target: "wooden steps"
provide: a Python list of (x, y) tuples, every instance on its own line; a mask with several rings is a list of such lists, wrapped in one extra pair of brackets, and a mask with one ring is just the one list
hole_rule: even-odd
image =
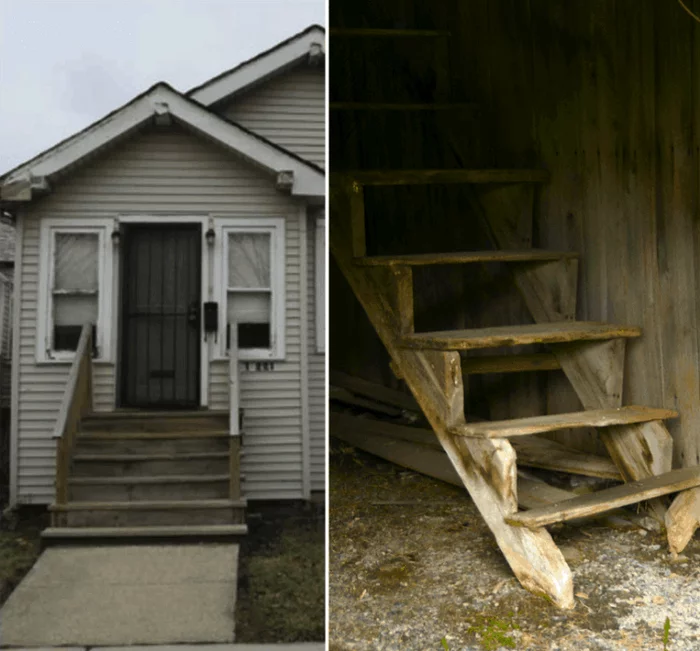
[(547, 506), (506, 516), (505, 521), (514, 526), (521, 526), (533, 529), (556, 523), (600, 514), (618, 508), (665, 495), (700, 486), (700, 466), (675, 470), (639, 481), (632, 482), (594, 493), (576, 497), (572, 499)]
[(583, 322), (565, 321), (523, 325), (461, 330), (414, 333), (402, 336), (400, 344), (403, 348), (455, 351), (537, 344), (552, 344), (579, 341), (589, 341), (636, 337), (641, 336), (641, 329), (634, 326), (623, 326), (594, 322)]
[(246, 524), (229, 524), (225, 525), (162, 526), (122, 527), (50, 527), (44, 530), (41, 535), (43, 540), (47, 542), (100, 540), (101, 541), (112, 539), (204, 539), (225, 539), (247, 535), (248, 530)]
[(607, 427), (675, 418), (679, 415), (673, 410), (651, 408), (642, 406), (626, 406), (621, 408), (601, 409), (499, 421), (490, 421), (465, 424), (451, 430), (454, 435), (478, 438), (506, 438), (531, 435), (565, 429), (587, 427)]
[(357, 170), (340, 173), (334, 178), (346, 183), (353, 183), (363, 186), (429, 185), (430, 184), (472, 184), (495, 183), (543, 183), (549, 181), (549, 172), (540, 169), (407, 169), (405, 170)]
[(546, 262), (569, 258), (577, 258), (579, 254), (572, 252), (561, 252), (536, 249), (519, 250), (495, 250), (464, 252), (452, 252), (400, 255), (372, 256), (356, 258), (355, 263), (361, 266), (425, 266), (482, 263), (523, 262)]
[(203, 499), (222, 499), (228, 496), (230, 478), (228, 474), (205, 474), (198, 475), (102, 476), (71, 476), (68, 481), (70, 501), (135, 501)]

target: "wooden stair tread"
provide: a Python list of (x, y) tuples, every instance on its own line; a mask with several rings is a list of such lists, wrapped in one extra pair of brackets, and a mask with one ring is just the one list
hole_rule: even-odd
[(455, 435), (479, 438), (506, 438), (520, 436), (529, 436), (534, 434), (572, 428), (591, 427), (606, 427), (674, 418), (678, 416), (677, 411), (639, 406), (626, 406), (618, 408), (601, 409), (498, 421), (489, 421), (465, 424), (451, 430)]
[(50, 527), (42, 531), (41, 538), (48, 539), (113, 538), (155, 537), (197, 537), (220, 536), (235, 536), (246, 535), (248, 531), (247, 525), (241, 524), (231, 524), (227, 525), (182, 525), (119, 527)]
[(464, 252), (450, 252), (419, 254), (372, 256), (355, 258), (355, 263), (362, 266), (416, 266), (441, 265), (498, 262), (526, 262), (551, 261), (566, 258), (575, 258), (580, 255), (575, 252), (561, 252), (536, 249), (519, 250), (495, 250)]
[(361, 185), (390, 186), (395, 185), (457, 184), (504, 183), (540, 183), (549, 181), (549, 172), (541, 169), (408, 169), (404, 170), (360, 170), (338, 173), (346, 181), (355, 182)]
[(401, 346), (408, 348), (444, 350), (463, 350), (504, 347), (542, 343), (549, 344), (579, 341), (604, 340), (622, 337), (637, 337), (641, 335), (641, 329), (635, 326), (624, 326), (593, 322), (564, 321), (533, 324), (447, 331), (439, 331), (408, 334), (402, 337)]
[(497, 355), (485, 355), (464, 357), (461, 362), (462, 371), (463, 375), (498, 373), (525, 372), (559, 370), (561, 366), (556, 356), (551, 353), (544, 353)]
[(69, 477), (69, 484), (76, 485), (98, 485), (109, 484), (114, 485), (129, 484), (189, 483), (200, 483), (230, 481), (230, 475), (153, 475), (152, 476), (86, 477)]
[(475, 102), (427, 103), (373, 102), (333, 101), (329, 103), (330, 110), (345, 111), (434, 111), (465, 110), (472, 111), (480, 109), (480, 105)]
[(700, 486), (700, 466), (679, 469), (645, 479), (624, 484), (543, 507), (506, 516), (505, 521), (511, 525), (535, 528), (569, 520), (595, 515), (618, 508), (665, 495)]
[(418, 29), (386, 28), (340, 28), (336, 27), (329, 30), (330, 35), (337, 36), (362, 37), (443, 37), (450, 36), (450, 32), (446, 30)]
[(103, 420), (126, 419), (149, 420), (167, 418), (214, 418), (227, 417), (230, 413), (225, 410), (117, 410), (109, 412), (91, 412), (85, 418), (85, 420)]
[(126, 510), (130, 511), (153, 510), (206, 509), (231, 508), (244, 508), (248, 505), (246, 500), (235, 500), (221, 499), (199, 500), (135, 501), (120, 501), (70, 502), (63, 504), (53, 504), (49, 505), (49, 511), (58, 512), (98, 510)]
[(77, 444), (81, 441), (89, 441), (102, 440), (106, 441), (121, 440), (148, 439), (173, 439), (196, 438), (210, 438), (227, 437), (231, 435), (228, 430), (204, 430), (202, 431), (192, 431), (138, 432), (96, 432), (92, 431), (79, 433), (77, 437)]
[(230, 455), (230, 451), (222, 451), (220, 452), (198, 452), (176, 453), (154, 453), (148, 454), (110, 453), (106, 454), (78, 453), (73, 456), (73, 461), (84, 462), (126, 462), (149, 461), (178, 461), (195, 460), (218, 459), (228, 459)]

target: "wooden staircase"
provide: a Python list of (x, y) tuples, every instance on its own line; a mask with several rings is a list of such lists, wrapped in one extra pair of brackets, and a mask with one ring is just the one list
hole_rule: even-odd
[(119, 411), (105, 414), (90, 414), (83, 418), (73, 446), (67, 478), (67, 501), (51, 504), (52, 527), (43, 532), (43, 538), (51, 541), (102, 538), (192, 538), (205, 539), (245, 535), (247, 531), (245, 523), (245, 500), (240, 498), (240, 477), (232, 475), (228, 413), (200, 411), (184, 412)]

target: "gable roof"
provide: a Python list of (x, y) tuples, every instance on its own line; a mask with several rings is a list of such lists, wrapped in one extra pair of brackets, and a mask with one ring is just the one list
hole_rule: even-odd
[(53, 177), (66, 171), (87, 157), (125, 137), (148, 121), (162, 121), (171, 118), (223, 146), (265, 171), (276, 176), (278, 188), (290, 191), (293, 196), (323, 198), (325, 185), (324, 174), (321, 169), (236, 123), (213, 113), (197, 102), (185, 96), (161, 81), (126, 104), (90, 126), (0, 177), (0, 200), (30, 200), (35, 191), (46, 192)]
[(187, 96), (206, 106), (210, 106), (239, 93), (254, 85), (279, 74), (288, 69), (302, 63), (322, 60), (325, 52), (325, 29), (318, 25), (313, 25), (268, 50), (254, 57), (194, 88), (187, 92)]

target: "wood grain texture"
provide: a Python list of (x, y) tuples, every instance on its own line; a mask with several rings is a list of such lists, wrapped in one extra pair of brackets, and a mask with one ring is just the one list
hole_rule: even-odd
[(465, 375), (471, 375), (495, 373), (514, 373), (557, 370), (561, 368), (556, 356), (548, 353), (497, 355), (462, 358), (462, 370)]
[(505, 521), (516, 526), (539, 527), (578, 518), (587, 517), (646, 500), (695, 487), (700, 485), (700, 466), (674, 470), (664, 474), (625, 484), (593, 493), (580, 496), (565, 502), (508, 516)]
[(505, 250), (462, 252), (428, 253), (424, 254), (411, 254), (392, 256), (377, 256), (358, 258), (355, 263), (364, 266), (424, 266), (454, 264), (465, 264), (499, 262), (532, 262), (557, 260), (561, 258), (578, 258), (578, 252), (560, 252), (535, 249), (528, 249), (523, 251)]
[(679, 415), (674, 410), (657, 409), (641, 406), (626, 406), (620, 408), (592, 410), (563, 414), (548, 415), (492, 422), (474, 423), (468, 423), (452, 431), (455, 435), (480, 438), (492, 438), (520, 436), (526, 436), (568, 428), (591, 427), (606, 427), (675, 418)]
[(641, 333), (639, 328), (632, 326), (622, 326), (591, 322), (560, 322), (511, 326), (503, 326), (491, 328), (417, 333), (402, 338), (401, 345), (410, 348), (440, 350), (466, 350), (537, 344), (552, 344), (575, 341), (608, 339), (620, 337), (638, 337)]
[(345, 172), (344, 175), (365, 186), (417, 185), (436, 184), (471, 184), (494, 183), (543, 183), (549, 179), (549, 173), (542, 169), (435, 169), (387, 170), (357, 170)]

